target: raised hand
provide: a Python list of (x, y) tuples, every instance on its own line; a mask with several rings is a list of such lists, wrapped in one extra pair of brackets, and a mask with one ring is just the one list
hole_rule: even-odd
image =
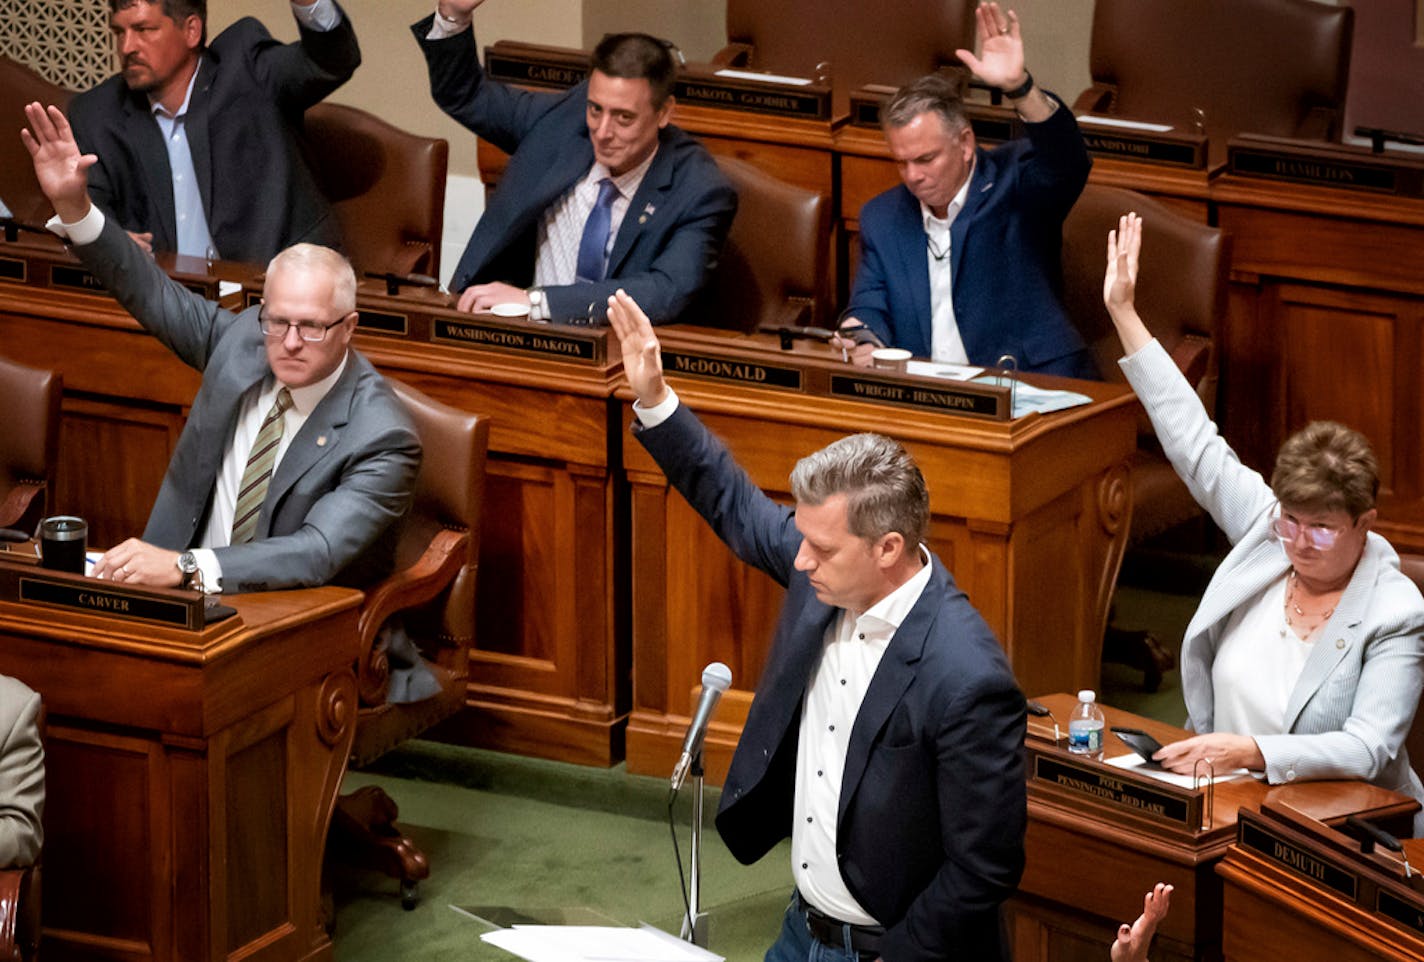
[(469, 20), (475, 8), (482, 4), (485, 0), (438, 0), (437, 8), (440, 14), (448, 19), (459, 21)]
[(1022, 85), (1026, 78), (1024, 49), (1019, 18), (1014, 11), (1002, 12), (997, 2), (980, 4), (976, 11), (977, 32), (980, 43), (980, 56), (976, 57), (973, 51), (961, 49), (956, 51), (956, 55), (981, 81), (990, 86), (1011, 90)]
[(646, 315), (631, 297), (621, 287), (608, 300), (608, 319), (620, 342), (625, 375), (641, 407), (653, 407), (665, 400), (668, 390), (663, 375), (659, 342)]
[(1145, 895), (1143, 912), (1134, 923), (1121, 925), (1110, 951), (1112, 962), (1146, 962), (1148, 948), (1160, 922), (1168, 913), (1173, 885), (1158, 883)]
[(1109, 232), (1103, 297), (1105, 304), (1110, 311), (1134, 308), (1135, 292), (1141, 246), (1141, 218), (1134, 211), (1120, 216), (1118, 229)]
[(59, 108), (34, 102), (24, 108), (30, 127), (21, 131), (21, 138), (30, 154), (39, 185), (64, 223), (75, 223), (88, 213), (90, 203), (87, 191), (87, 170), (97, 162), (97, 155), (81, 154), (66, 118)]

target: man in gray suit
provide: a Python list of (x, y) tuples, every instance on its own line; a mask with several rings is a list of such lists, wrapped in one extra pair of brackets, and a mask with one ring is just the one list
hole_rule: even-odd
[(388, 572), (394, 559), (395, 523), (408, 509), (420, 459), (419, 439), (405, 409), (370, 363), (348, 346), (356, 326), (355, 277), (348, 262), (327, 248), (302, 243), (279, 254), (268, 267), (262, 305), (234, 314), (174, 283), (88, 198), (86, 171), (97, 159), (81, 154), (62, 112), (33, 103), (25, 109), (31, 128), (21, 135), (32, 156), (38, 180), (81, 261), (151, 333), (204, 376), (172, 458), (142, 540), (130, 539), (103, 554), (94, 575), (122, 582), (166, 586), (192, 583), (199, 573), (207, 590), (252, 591), (329, 583), (364, 584)]
[(0, 868), (25, 867), (33, 864), (38, 856), (43, 838), (42, 818), (45, 795), (44, 751), (40, 739), (38, 721), (41, 705), (40, 696), (23, 683), (11, 677), (0, 676)]

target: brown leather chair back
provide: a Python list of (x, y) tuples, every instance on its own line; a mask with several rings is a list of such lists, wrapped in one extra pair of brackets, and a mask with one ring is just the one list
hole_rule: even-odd
[(828, 309), (828, 259), (831, 209), (828, 197), (787, 183), (744, 161), (719, 155), (715, 160), (739, 194), (739, 204), (715, 278), (707, 325), (751, 332), (761, 325), (809, 324), (821, 319)]
[(42, 193), (34, 176), (31, 160), (17, 131), (25, 123), (23, 106), (36, 101), (65, 109), (74, 93), (50, 82), (28, 68), (4, 56), (0, 56), (0, 118), (4, 118), (5, 132), (0, 137), (0, 198), (10, 210), (16, 220), (36, 225), (43, 224), (52, 213), (52, 207)]
[(335, 103), (321, 103), (307, 110), (303, 146), (317, 182), (337, 212), (347, 252), (357, 270), (438, 276), (448, 161), (448, 141), (428, 138), (408, 133), (363, 110)]
[(56, 372), (30, 368), (0, 357), (0, 409), (3, 413), (4, 428), (0, 430), (0, 526), (32, 532), (40, 519), (48, 513), (54, 498), (62, 389), (61, 376)]
[(976, 36), (974, 13), (976, 4), (970, 0), (901, 0), (892, 4), (867, 3), (862, 0), (727, 0), (727, 42), (751, 48), (745, 65), (753, 69), (803, 77), (814, 77), (818, 63), (829, 62), (838, 104), (844, 106), (847, 93), (870, 83), (898, 87), (945, 64), (957, 65), (956, 48), (974, 48)]
[[(1421, 695), (1421, 703), (1415, 715), (1411, 729), (1406, 739), (1406, 748), (1410, 756), (1411, 763), (1417, 773), (1424, 764), (1424, 695)], [(1424, 592), (1424, 555), (1400, 553), (1401, 570)]]
[(1346, 96), (1354, 13), (1349, 5), (1336, 6), (1302, 0), (1096, 0), (1090, 52), (1090, 70), (1094, 85), (1075, 102), (1075, 112), (1106, 113), (1191, 127), (1197, 107), (1204, 111), (1206, 129), (1214, 139), (1240, 132), (1324, 140), (1338, 140)]

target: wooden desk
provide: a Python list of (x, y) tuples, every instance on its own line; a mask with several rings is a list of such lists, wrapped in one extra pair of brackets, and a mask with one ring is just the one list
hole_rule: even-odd
[[(1329, 959), (1333, 962), (1415, 962), (1424, 956), (1424, 878), (1405, 879), (1397, 855), (1379, 850), (1373, 855), (1361, 855), (1357, 842), (1317, 821), (1304, 819), (1287, 807), (1268, 804), (1243, 829), (1243, 833), (1216, 868), (1223, 884), (1223, 950), (1228, 962), (1295, 962), (1305, 959)], [(1412, 866), (1424, 858), (1424, 840), (1410, 839), (1403, 841)]]
[[(678, 393), (725, 442), (759, 487), (788, 502), (788, 476), (797, 459), (851, 432), (878, 430), (904, 442), (926, 476), (932, 501), (931, 544), (1007, 649), (1014, 672), (1028, 689), (1096, 686), (1103, 626), (1124, 543), (1130, 487), (1126, 461), (1135, 447), (1136, 404), (1124, 386), (1069, 382), (1096, 399), (1090, 406), (1008, 422), (983, 421), (950, 414), (673, 375)], [(670, 772), (697, 697), (702, 667), (716, 659), (731, 666), (734, 682), (707, 737), (707, 773), (718, 781), (724, 776), (773, 634), (783, 593), (772, 580), (738, 561), (675, 491), (639, 444), (631, 439), (622, 447), (631, 498), (633, 704), (628, 726), (628, 770), (649, 773)], [(721, 354), (783, 367), (847, 369), (827, 347), (782, 353), (765, 338), (671, 326), (659, 329), (665, 350)]]
[(43, 860), (43, 958), (50, 960), (309, 960), (333, 958), (321, 908), (320, 876), (327, 829), (355, 729), (358, 591), (325, 588), (232, 597), (239, 615), (197, 633), (123, 623), (103, 617), (0, 602), (0, 672), (19, 678), (42, 694), (48, 715), (46, 833)]
[[(1159, 880), (1174, 885), (1171, 913), (1161, 926), (1151, 956), (1154, 961), (1221, 959), (1222, 885), (1214, 870), (1235, 839), (1239, 811), (1258, 809), (1266, 798), (1274, 798), (1328, 822), (1357, 813), (1397, 831), (1407, 826), (1417, 805), (1411, 798), (1360, 782), (1308, 782), (1273, 788), (1252, 778), (1218, 783), (1209, 828), (1199, 828), (1146, 814), (1139, 808), (1102, 798), (1089, 789), (1068, 787), (1034, 776), (1032, 761), (1029, 774), (1029, 824), (1026, 839), (1026, 870), (1017, 895), (1009, 904), (1016, 960), (1056, 959), (1102, 961), (1116, 926), (1140, 913), (1143, 894)], [(1029, 750), (1116, 778), (1121, 771), (1074, 755), (1052, 744), (1052, 723), (1030, 717)], [(1189, 736), (1186, 731), (1102, 705), (1109, 724), (1143, 728), (1164, 744)], [(1064, 731), (1077, 697), (1061, 693), (1036, 699), (1051, 709)], [(1110, 733), (1105, 740), (1106, 758), (1131, 753)]]

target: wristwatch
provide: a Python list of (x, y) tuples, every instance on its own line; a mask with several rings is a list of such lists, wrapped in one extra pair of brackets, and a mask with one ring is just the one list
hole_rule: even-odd
[(181, 575), (180, 587), (185, 588), (190, 587), (195, 576), (199, 571), (199, 566), (196, 557), (192, 551), (185, 551), (178, 555), (175, 563)]
[(530, 318), (534, 320), (544, 320), (547, 316), (545, 293), (541, 288), (531, 287), (526, 291), (530, 304)]

